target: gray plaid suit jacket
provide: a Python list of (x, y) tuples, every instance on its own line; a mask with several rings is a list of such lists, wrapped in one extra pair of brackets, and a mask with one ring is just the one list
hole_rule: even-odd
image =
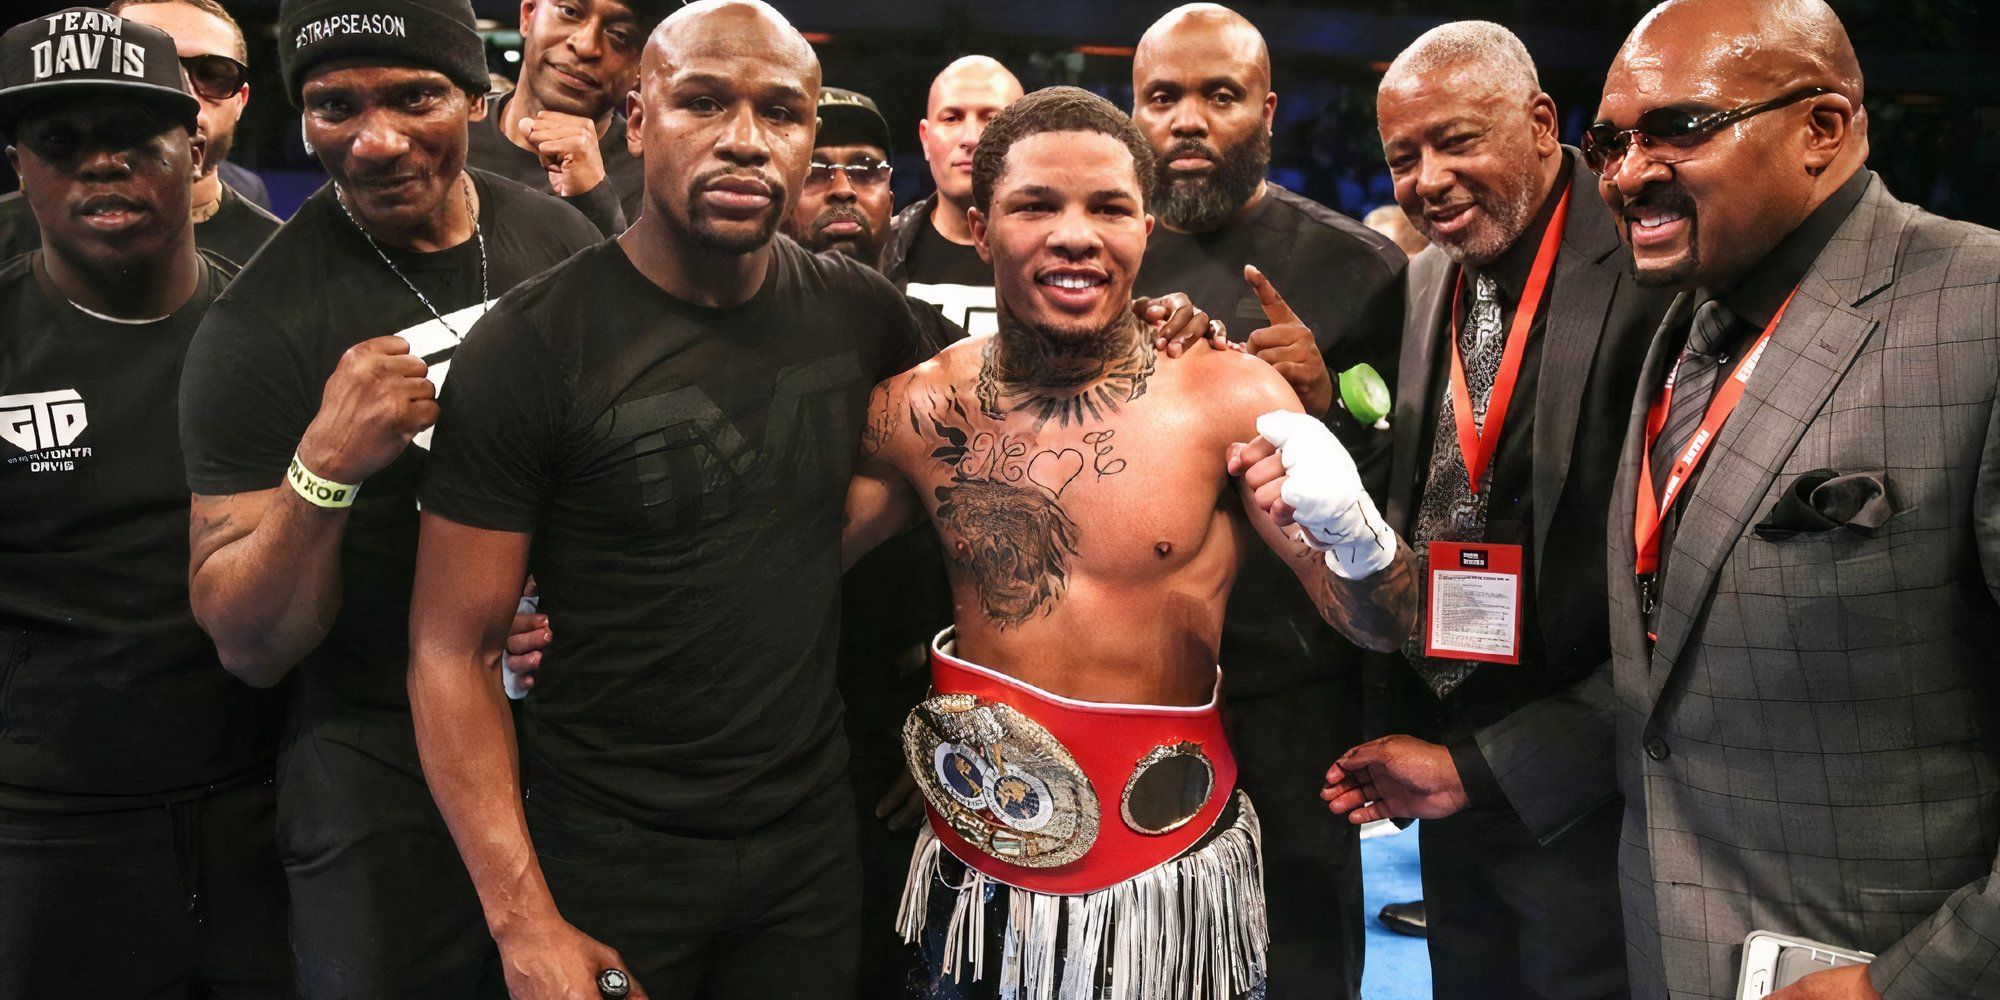
[[(1483, 735), (1480, 744), (1516, 811), (1536, 833), (1551, 837), (1616, 786), (1626, 801), (1620, 876), (1635, 997), (1733, 997), (1743, 937), (1754, 928), (1781, 931), (1878, 953), (1870, 978), (1886, 997), (2000, 997), (2000, 468), (2000, 233), (1931, 216), (1893, 198), (1876, 178), (1805, 278), (1687, 500), (1660, 588), (1657, 644), (1648, 643), (1635, 580), (1632, 523), (1643, 417), (1689, 319), (1690, 295), (1675, 302), (1644, 364), (1609, 519), (1612, 662), (1566, 694), (1529, 705)], [(1768, 542), (1750, 531), (1801, 473), (1826, 468), (1885, 473), (1897, 515), (1870, 538), (1841, 529)]]

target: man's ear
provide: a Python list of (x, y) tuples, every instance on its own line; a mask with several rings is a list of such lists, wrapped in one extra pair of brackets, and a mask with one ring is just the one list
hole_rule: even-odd
[(643, 137), (645, 122), (645, 108), (637, 88), (627, 93), (624, 103), (624, 107), (627, 124), (626, 134), (628, 151), (633, 157), (643, 157), (644, 146)]
[(1843, 94), (1825, 94), (1814, 98), (1807, 109), (1804, 158), (1808, 173), (1817, 174), (1826, 168), (1843, 150), (1854, 135), (1854, 107)]
[(1263, 112), (1264, 126), (1268, 132), (1274, 129), (1275, 115), (1278, 97), (1275, 91), (1269, 91), (1263, 103)]
[(194, 133), (189, 133), (189, 142), (191, 166), (190, 183), (198, 181), (202, 175), (207, 153), (205, 141), (199, 140)]
[(1149, 213), (1144, 215), (1144, 225), (1146, 234), (1149, 238), (1153, 231), (1156, 223), (1155, 217)]
[(1553, 99), (1545, 93), (1537, 93), (1530, 101), (1530, 113), (1536, 150), (1538, 154), (1545, 157), (1557, 154), (1560, 150), (1559, 127), (1559, 116)]
[(967, 222), (974, 247), (983, 261), (991, 265), (992, 259), (987, 243), (987, 219), (984, 213), (977, 208), (968, 208), (967, 213)]
[(18, 153), (16, 147), (12, 144), (5, 146), (5, 153), (10, 167), (18, 178), (20, 174), (20, 166)]
[(470, 102), (468, 121), (473, 122), (483, 121), (487, 116), (488, 110), (486, 95), (467, 91)]

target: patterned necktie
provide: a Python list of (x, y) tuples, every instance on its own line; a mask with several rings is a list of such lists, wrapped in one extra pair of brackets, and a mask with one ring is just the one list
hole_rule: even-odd
[(1656, 499), (1662, 494), (1675, 459), (1693, 437), (1705, 415), (1726, 358), (1719, 354), (1736, 324), (1736, 317), (1717, 300), (1709, 299), (1696, 310), (1687, 344), (1688, 355), (1681, 361), (1666, 422), (1650, 456)]
[[(1416, 543), (1420, 574), (1427, 570), (1429, 541), (1474, 542), (1485, 540), (1491, 464), (1480, 492), (1472, 493), (1457, 433), (1454, 400), (1449, 391), (1443, 398), (1434, 432), (1431, 463), (1417, 516)], [(1458, 338), (1475, 426), (1484, 429), (1484, 421), (1504, 351), (1503, 316), (1496, 283), (1483, 274), (1473, 281), (1473, 299)], [(1471, 675), (1478, 665), (1475, 661), (1433, 658), (1424, 656), (1425, 635), (1412, 635), (1402, 650), (1420, 676), (1441, 700)]]

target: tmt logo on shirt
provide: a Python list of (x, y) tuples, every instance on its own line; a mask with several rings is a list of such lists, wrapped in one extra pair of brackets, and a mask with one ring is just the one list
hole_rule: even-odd
[(84, 402), (76, 389), (0, 396), (0, 439), (20, 449), (23, 454), (7, 457), (6, 464), (27, 463), (30, 472), (74, 471), (76, 460), (91, 457), (91, 447), (71, 447), (88, 425)]
[(72, 10), (42, 18), (48, 23), (50, 38), (32, 45), (33, 80), (39, 81), (53, 76), (93, 70), (145, 79), (145, 48), (122, 40), (123, 18), (108, 13)]

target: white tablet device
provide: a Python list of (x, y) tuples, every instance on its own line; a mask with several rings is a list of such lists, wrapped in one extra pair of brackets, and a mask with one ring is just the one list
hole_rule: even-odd
[(1866, 964), (1874, 958), (1873, 954), (1768, 931), (1754, 931), (1745, 938), (1743, 960), (1736, 1000), (1758, 1000), (1813, 973), (1839, 967)]

